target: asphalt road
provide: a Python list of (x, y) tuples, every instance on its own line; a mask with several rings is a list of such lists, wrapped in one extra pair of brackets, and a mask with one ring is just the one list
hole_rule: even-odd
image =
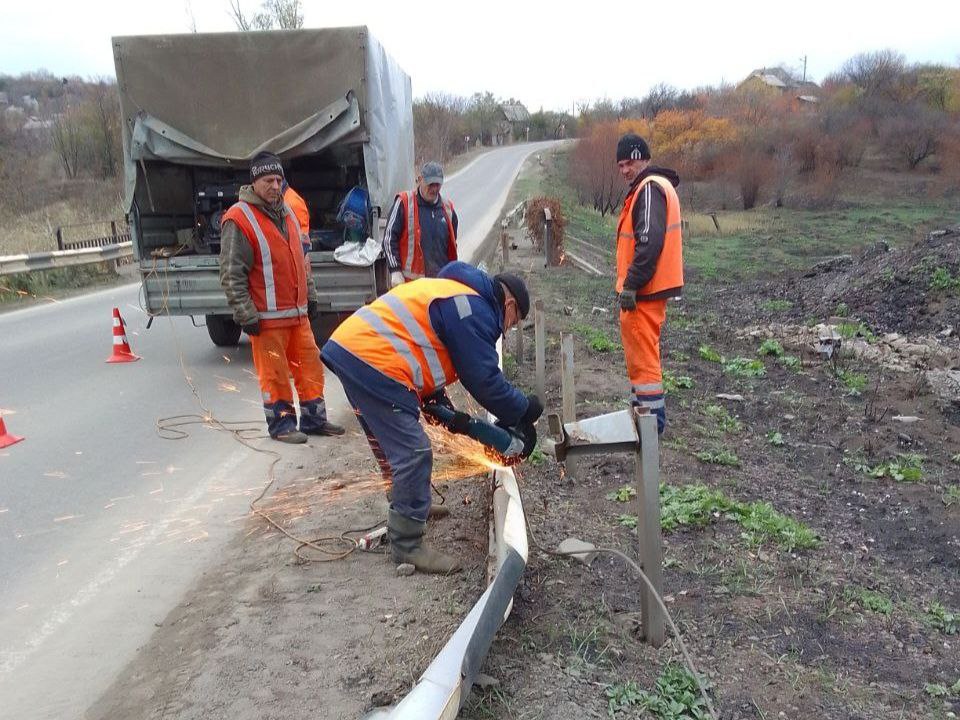
[[(0, 453), (0, 716), (21, 719), (79, 717), (148, 638), (152, 631), (248, 516), (248, 503), (262, 490), (270, 458), (244, 447), (229, 435), (198, 424), (186, 427), (189, 437), (176, 441), (160, 438), (155, 427), (161, 418), (205, 412), (190, 386), (192, 382), (205, 407), (219, 419), (245, 421), (264, 431), (258, 388), (246, 341), (234, 349), (214, 348), (204, 329), (193, 327), (189, 318), (158, 318), (149, 331), (138, 301), (139, 285), (130, 285), (0, 315), (0, 403), (9, 431), (27, 438)], [(545, 145), (513, 146), (486, 153), (447, 180), (442, 192), (454, 202), (461, 220), (460, 258), (471, 260), (496, 219), (524, 158)], [(129, 342), (143, 360), (127, 364), (105, 364), (112, 350), (111, 310), (118, 306), (126, 321)], [(327, 400), (333, 420), (347, 421), (349, 413), (336, 380), (328, 376)], [(282, 452), (285, 460), (309, 459), (310, 450), (259, 440), (255, 444)], [(331, 441), (316, 437), (312, 446)]]

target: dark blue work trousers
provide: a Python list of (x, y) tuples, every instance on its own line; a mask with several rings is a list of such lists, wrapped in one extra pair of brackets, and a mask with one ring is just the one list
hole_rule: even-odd
[(322, 361), (339, 378), (346, 396), (357, 416), (386, 481), (392, 484), (390, 507), (401, 515), (420, 522), (425, 522), (431, 506), (431, 478), (433, 457), (430, 442), (420, 422), (420, 403), (416, 394), (396, 381), (368, 365), (331, 340), (324, 345), (321, 354)]

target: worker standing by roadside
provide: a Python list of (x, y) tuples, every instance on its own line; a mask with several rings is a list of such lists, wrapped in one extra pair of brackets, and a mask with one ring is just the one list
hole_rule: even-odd
[[(250, 337), (269, 433), (272, 438), (286, 443), (305, 443), (308, 434), (341, 435), (345, 430), (327, 420), (324, 399), (324, 371), (309, 320), (318, 314), (317, 295), (301, 245), (299, 224), (289, 206), (283, 202), (281, 191), (284, 175), (279, 157), (261, 152), (252, 161), (250, 170), (252, 184), (241, 186), (238, 201), (223, 216), (220, 261), (220, 280), (236, 321)], [(290, 379), (292, 374), (299, 400), (301, 417), (298, 431)]]
[[(527, 316), (531, 302), (524, 281), (509, 273), (492, 277), (463, 262), (447, 264), (435, 278), (420, 279), (400, 285), (344, 320), (322, 349), (322, 361), (336, 373), (368, 439), (386, 482), (392, 482), (387, 530), (393, 559), (398, 563), (411, 563), (421, 572), (446, 573), (460, 569), (457, 559), (422, 544), (431, 503), (432, 449), (420, 422), (420, 410), (434, 403), (451, 406), (443, 388), (459, 380), (480, 405), (499, 418), (497, 424), (510, 429), (524, 443), (520, 457), (527, 458), (537, 444), (534, 424), (544, 409), (536, 395), (525, 395), (507, 381), (500, 370), (496, 344), (505, 331)], [(471, 416), (457, 411), (448, 427), (454, 432), (466, 433)]]
[(436, 277), (440, 269), (449, 262), (457, 260), (457, 246), (458, 218), (451, 202), (441, 197), (440, 190), (444, 180), (442, 166), (436, 162), (428, 162), (423, 165), (417, 178), (417, 186), (414, 190), (401, 192), (397, 195), (388, 218), (383, 242), (391, 276), (391, 284), (394, 288), (406, 281), (424, 277)]
[(622, 135), (617, 145), (616, 158), (620, 174), (629, 187), (618, 224), (616, 263), (617, 270), (616, 289), (619, 294), (621, 333), (634, 405), (645, 407), (657, 416), (659, 433), (663, 433), (666, 423), (659, 340), (666, 313), (667, 299), (681, 296), (683, 284), (681, 214), (679, 199), (675, 189), (680, 184), (676, 171), (651, 165), (651, 154), (647, 142), (635, 133)]

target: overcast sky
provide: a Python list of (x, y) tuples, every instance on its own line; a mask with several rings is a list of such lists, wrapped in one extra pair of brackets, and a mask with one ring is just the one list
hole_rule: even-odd
[[(598, 0), (546, 3), (492, 0), (484, 2), (414, 2), (370, 0), (304, 0), (305, 28), (365, 24), (412, 77), (415, 97), (437, 90), (465, 96), (484, 90), (523, 101), (531, 109), (569, 110), (578, 101), (643, 95), (653, 85), (662, 81), (683, 89), (741, 80), (757, 67), (784, 64), (800, 69), (806, 55), (808, 77), (818, 82), (857, 52), (891, 48), (903, 53), (909, 62), (960, 63), (960, 11), (956, 0), (914, 0), (908, 3), (808, 0), (802, 3), (739, 2), (639, 2)], [(39, 0), (0, 0), (0, 73), (14, 74), (44, 68), (58, 75), (114, 76), (110, 36), (189, 32), (194, 23), (198, 32), (233, 31), (228, 0), (93, 0), (54, 2)], [(251, 14), (262, 0), (241, 0)]]

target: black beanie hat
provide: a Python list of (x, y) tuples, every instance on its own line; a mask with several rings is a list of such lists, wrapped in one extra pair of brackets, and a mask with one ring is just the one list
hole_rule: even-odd
[(630, 159), (637, 160), (649, 160), (651, 157), (650, 149), (646, 141), (641, 137), (633, 133), (627, 133), (620, 138), (617, 145), (617, 150), (616, 154), (617, 162)]
[(250, 171), (251, 181), (255, 181), (260, 177), (267, 175), (278, 175), (283, 179), (284, 173), (281, 161), (279, 157), (269, 152), (260, 152), (251, 160)]
[[(504, 284), (516, 300), (518, 308), (522, 319), (526, 318), (529, 311), (530, 303), (529, 293), (523, 280), (519, 277), (511, 273), (502, 273), (494, 276), (493, 281)], [(505, 302), (501, 297), (501, 305)], [(494, 290), (498, 290), (497, 285)]]

